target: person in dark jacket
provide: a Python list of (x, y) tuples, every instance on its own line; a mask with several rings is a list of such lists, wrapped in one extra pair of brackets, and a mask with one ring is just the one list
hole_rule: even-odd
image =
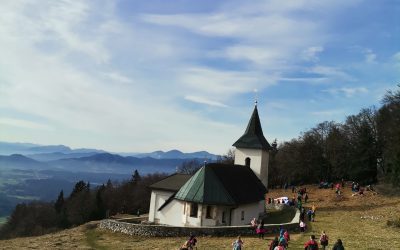
[(277, 247), (279, 243), (278, 237), (276, 235), (275, 238), (271, 241), (269, 246), (269, 250), (274, 250), (276, 246)]
[(310, 238), (310, 240), (306, 242), (304, 246), (304, 250), (310, 250), (310, 249), (314, 250), (318, 250), (318, 244), (315, 240), (315, 236), (313, 235), (311, 235)]
[(332, 249), (333, 250), (345, 250), (345, 249), (342, 243), (341, 239), (338, 239), (334, 245)]

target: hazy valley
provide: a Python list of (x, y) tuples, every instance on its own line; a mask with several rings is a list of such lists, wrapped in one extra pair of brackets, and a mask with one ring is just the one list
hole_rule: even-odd
[(82, 180), (93, 185), (98, 185), (104, 183), (109, 179), (115, 183), (130, 178), (134, 170), (138, 170), (141, 175), (155, 172), (172, 173), (185, 161), (194, 160), (201, 162), (205, 160), (215, 160), (218, 156), (204, 151), (191, 153), (185, 153), (175, 150), (165, 152), (159, 151), (148, 153), (125, 153), (117, 154), (95, 149), (72, 149), (64, 145), (44, 146), (27, 143), (16, 143), (0, 142), (0, 224), (4, 222), (6, 216), (10, 214), (16, 204), (33, 200), (51, 201), (56, 199), (61, 189), (68, 196), (77, 181)]

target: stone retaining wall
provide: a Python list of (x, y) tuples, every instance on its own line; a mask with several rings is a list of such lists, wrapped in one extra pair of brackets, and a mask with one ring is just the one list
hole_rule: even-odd
[[(196, 235), (225, 236), (250, 235), (254, 235), (254, 229), (249, 226), (234, 226), (212, 227), (179, 227), (163, 225), (156, 225), (136, 224), (107, 219), (101, 221), (99, 225), (100, 228), (107, 229), (115, 232), (119, 232), (130, 235), (146, 236), (165, 237), (187, 236), (191, 233)], [(290, 223), (276, 224), (266, 224), (265, 227), (268, 233), (278, 233), (280, 226), (282, 226), (291, 232), (298, 231), (299, 227), (299, 212), (297, 211), (295, 216)]]

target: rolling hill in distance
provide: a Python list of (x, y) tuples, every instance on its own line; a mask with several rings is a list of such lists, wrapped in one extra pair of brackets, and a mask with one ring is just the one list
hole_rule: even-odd
[(109, 179), (117, 182), (131, 178), (133, 171), (138, 170), (141, 175), (157, 172), (172, 173), (185, 161), (194, 160), (199, 162), (216, 160), (218, 156), (205, 151), (185, 153), (175, 149), (168, 151), (156, 151), (148, 153), (111, 153), (104, 150), (87, 148), (73, 149), (64, 145), (41, 145), (30, 143), (0, 142), (0, 217), (8, 216), (17, 203), (39, 200), (50, 201), (56, 199), (60, 190), (64, 190), (64, 195), (69, 195), (75, 183), (80, 180), (96, 185), (100, 185)]

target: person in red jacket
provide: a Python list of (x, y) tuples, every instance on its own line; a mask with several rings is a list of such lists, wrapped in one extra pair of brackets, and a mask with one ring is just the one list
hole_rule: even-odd
[(318, 244), (315, 240), (315, 236), (313, 235), (311, 235), (310, 238), (310, 240), (306, 242), (304, 246), (304, 250), (318, 250)]

